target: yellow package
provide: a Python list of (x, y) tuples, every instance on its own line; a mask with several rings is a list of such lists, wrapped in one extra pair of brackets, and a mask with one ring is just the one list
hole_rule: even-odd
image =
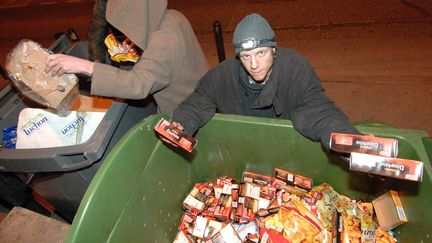
[(118, 62), (126, 62), (128, 61), (133, 62), (137, 62), (140, 56), (139, 57), (138, 53), (135, 48), (133, 42), (132, 42), (127, 38), (122, 42), (120, 43), (113, 34), (110, 34), (106, 37), (104, 42), (107, 48), (112, 60)]

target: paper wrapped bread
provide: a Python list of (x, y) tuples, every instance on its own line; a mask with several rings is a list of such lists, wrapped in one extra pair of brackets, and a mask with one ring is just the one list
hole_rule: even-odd
[(78, 93), (78, 79), (76, 75), (72, 74), (65, 74), (61, 76), (52, 76), (45, 72), (45, 61), (46, 57), (50, 53), (45, 49), (44, 49), (37, 43), (30, 40), (22, 40), (8, 55), (6, 59), (6, 68), (12, 81), (22, 94), (41, 104), (57, 110), (68, 110), (72, 101), (75, 99)]

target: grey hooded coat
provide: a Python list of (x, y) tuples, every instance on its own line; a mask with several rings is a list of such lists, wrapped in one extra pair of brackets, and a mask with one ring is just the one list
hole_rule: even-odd
[(91, 86), (91, 94), (96, 95), (129, 99), (143, 99), (152, 94), (157, 104), (158, 112), (171, 115), (176, 106), (191, 93), (197, 84), (198, 80), (208, 71), (208, 63), (189, 22), (181, 13), (175, 10), (167, 10), (167, 0), (108, 0), (106, 8), (106, 18), (109, 23), (123, 33), (144, 51), (141, 57), (131, 70), (122, 70), (116, 67), (101, 63), (95, 62)]

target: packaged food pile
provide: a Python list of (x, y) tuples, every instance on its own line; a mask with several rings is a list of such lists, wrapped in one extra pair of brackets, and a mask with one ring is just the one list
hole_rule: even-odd
[[(276, 167), (273, 177), (245, 171), (240, 182), (231, 177), (223, 176), (219, 177), (212, 181), (196, 183), (183, 202), (184, 213), (179, 224), (178, 233), (174, 242), (306, 242), (397, 242), (389, 228), (385, 230), (381, 228), (374, 212), (374, 204), (359, 200), (353, 200), (335, 191), (331, 185), (325, 183), (314, 187), (312, 179)], [(382, 202), (377, 202), (377, 205), (383, 206)]]

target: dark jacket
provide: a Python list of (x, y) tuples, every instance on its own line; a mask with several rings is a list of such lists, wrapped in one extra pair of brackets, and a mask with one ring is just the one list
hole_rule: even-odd
[(102, 63), (105, 63), (106, 58), (107, 54), (107, 49), (104, 43), (105, 38), (108, 34), (108, 31), (110, 26), (105, 17), (106, 10), (107, 0), (96, 0), (93, 9), (93, 13), (91, 21), (88, 32), (88, 37), (89, 59), (90, 61), (94, 61)]
[(305, 136), (315, 141), (320, 141), (324, 147), (328, 149), (331, 132), (359, 133), (346, 116), (325, 93), (319, 79), (306, 59), (294, 50), (283, 48), (277, 48), (272, 72), (269, 78), (263, 86), (248, 84), (246, 72), (238, 59), (228, 59), (208, 72), (199, 82), (195, 90), (173, 113), (173, 120), (183, 125), (186, 133), (193, 134), (217, 112), (221, 113), (263, 117), (288, 119), (292, 120), (295, 128)]

